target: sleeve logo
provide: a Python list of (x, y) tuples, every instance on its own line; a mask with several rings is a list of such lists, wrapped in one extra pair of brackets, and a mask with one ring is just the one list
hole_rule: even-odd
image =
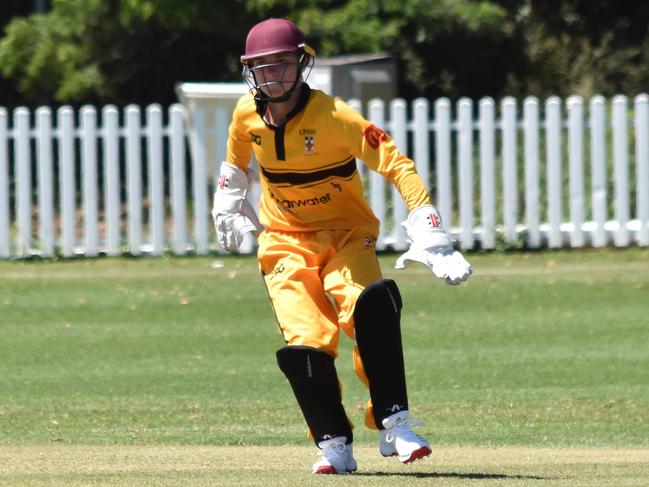
[(381, 143), (387, 139), (387, 134), (373, 124), (371, 124), (366, 128), (364, 132), (364, 136), (367, 142), (373, 149), (377, 149)]
[(256, 144), (257, 145), (261, 145), (262, 141), (261, 140), (261, 136), (253, 133), (250, 133), (250, 141)]

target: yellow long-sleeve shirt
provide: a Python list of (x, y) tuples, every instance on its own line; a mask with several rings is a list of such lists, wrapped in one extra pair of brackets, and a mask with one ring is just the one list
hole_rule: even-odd
[(266, 124), (262, 117), (265, 106), (256, 102), (251, 94), (242, 95), (235, 109), (230, 127), (226, 160), (244, 170), (249, 163), (252, 149), (260, 167), (262, 192), (259, 213), (261, 223), (269, 230), (290, 231), (313, 231), (362, 227), (378, 229), (378, 222), (364, 198), (361, 179), (357, 169), (356, 158), (362, 159), (369, 168), (380, 173), (397, 188), (410, 211), (430, 202), (426, 189), (411, 160), (399, 152), (390, 136), (370, 123), (343, 101), (304, 85), (298, 103), (283, 125), (276, 127)]

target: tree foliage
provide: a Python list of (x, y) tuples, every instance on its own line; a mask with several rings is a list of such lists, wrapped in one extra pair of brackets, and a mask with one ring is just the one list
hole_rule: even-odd
[[(235, 16), (230, 20), (228, 10), (235, 11), (234, 7), (216, 9), (212, 2), (178, 2), (170, 0), (146, 1), (124, 0), (53, 0), (50, 13), (14, 19), (7, 27), (6, 34), (0, 43), (0, 70), (5, 77), (17, 80), (19, 89), (29, 101), (48, 97), (60, 102), (107, 101), (119, 103), (133, 101), (166, 101), (173, 97), (173, 85), (177, 80), (222, 79), (238, 68), (235, 54), (239, 49), (241, 38), (250, 21)], [(211, 15), (212, 22), (208, 27), (200, 12)], [(194, 8), (181, 8), (182, 4), (194, 4)]]
[[(524, 0), (303, 0), (52, 0), (48, 14), (29, 15), (22, 2), (12, 0), (8, 12), (16, 14), (6, 26), (0, 45), (0, 87), (9, 87), (0, 103), (13, 100), (6, 94), (16, 89), (24, 101), (127, 103), (168, 102), (175, 99), (174, 86), (178, 81), (231, 81), (240, 79), (239, 59), (248, 29), (258, 21), (271, 16), (291, 18), (301, 26), (320, 56), (383, 51), (393, 55), (400, 65), (400, 92), (405, 98), (449, 96), (557, 95), (625, 92), (630, 94), (646, 89), (648, 79), (649, 5), (628, 0)], [(10, 20), (0, 16), (0, 24)]]
[[(2, 9), (0, 9), (0, 30), (4, 28), (14, 17), (21, 16), (29, 14), (31, 5), (23, 0), (4, 0), (2, 4)], [(7, 104), (14, 104), (20, 102), (20, 95), (17, 89), (17, 83), (12, 79), (0, 76), (0, 105)]]
[(521, 13), (521, 24), (525, 49), (524, 53), (529, 68), (516, 86), (519, 90), (541, 93), (553, 92), (558, 94), (577, 93), (582, 95), (624, 93), (632, 95), (647, 90), (649, 79), (648, 63), (649, 55), (649, 3), (629, 0), (602, 0), (595, 2), (584, 0), (530, 0)]

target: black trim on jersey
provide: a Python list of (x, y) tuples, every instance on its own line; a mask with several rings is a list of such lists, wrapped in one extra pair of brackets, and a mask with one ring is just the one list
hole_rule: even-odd
[(353, 175), (357, 170), (356, 159), (352, 157), (349, 161), (339, 166), (308, 172), (272, 172), (260, 166), (261, 171), (265, 178), (271, 183), (279, 185), (283, 184), (298, 185), (302, 185), (322, 181), (332, 177), (346, 179)]
[(301, 88), (300, 95), (295, 106), (287, 115), (285, 122), (279, 126), (274, 126), (266, 123), (264, 116), (266, 112), (268, 101), (264, 101), (256, 100), (256, 104), (257, 112), (269, 128), (274, 131), (274, 138), (276, 154), (276, 159), (282, 161), (286, 161), (285, 144), (285, 127), (287, 123), (301, 111), (304, 109), (309, 99), (311, 90), (307, 83), (302, 83)]
[(274, 128), (274, 136), (276, 155), (276, 159), (280, 161), (285, 161), (286, 159), (284, 139), (285, 133), (285, 124)]
[(305, 83), (303, 83), (301, 92), (296, 104), (294, 108), (287, 115), (284, 125), (290, 120), (296, 116), (306, 105), (309, 99), (311, 92), (309, 85)]

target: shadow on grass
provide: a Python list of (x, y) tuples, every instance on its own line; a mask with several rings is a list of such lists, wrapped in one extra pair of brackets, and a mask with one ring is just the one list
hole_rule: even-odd
[(515, 475), (497, 474), (482, 473), (432, 472), (383, 472), (380, 471), (376, 472), (355, 472), (353, 476), (383, 477), (396, 476), (400, 476), (416, 478), (454, 478), (474, 480), (533, 480), (550, 480), (549, 478), (536, 476)]

